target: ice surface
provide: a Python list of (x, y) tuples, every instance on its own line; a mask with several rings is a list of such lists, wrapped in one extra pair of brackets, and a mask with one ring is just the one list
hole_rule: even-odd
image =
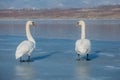
[[(115, 47), (115, 45), (118, 47), (118, 43), (117, 45), (115, 42), (114, 47), (109, 47), (112, 46), (108, 44), (107, 46), (103, 48), (102, 46), (106, 45), (102, 43), (104, 43), (104, 41), (92, 41), (92, 46), (93, 50), (91, 52), (90, 59), (92, 60), (88, 61), (84, 60), (78, 61), (76, 61), (77, 56), (74, 50), (74, 44), (75, 40), (57, 39), (42, 39), (42, 40), (38, 38), (36, 41), (37, 41), (37, 45), (35, 50), (32, 54), (31, 58), (33, 61), (34, 62), (26, 63), (28, 62), (22, 63), (21, 63), (17, 60), (15, 60), (15, 50), (18, 43), (14, 44), (14, 39), (11, 38), (11, 40), (5, 41), (4, 40), (4, 39), (0, 46), (1, 47), (0, 52), (0, 70), (1, 68), (0, 75), (0, 80), (114, 80), (112, 79), (119, 80), (120, 78), (119, 74), (120, 72), (120, 58), (119, 60), (120, 54), (119, 56), (120, 52), (118, 48), (113, 48)], [(5, 46), (5, 44), (2, 44), (3, 42), (6, 43), (7, 46)], [(97, 43), (101, 43), (102, 45), (97, 44)], [(107, 47), (108, 45), (109, 49)], [(26, 59), (26, 57), (23, 58)], [(100, 47), (101, 45), (101, 49)]]
[[(37, 30), (33, 31), (32, 35), (33, 34), (35, 38), (36, 42), (36, 48), (33, 52), (31, 56), (32, 61), (34, 62), (26, 63), (28, 62), (22, 63), (20, 63), (19, 60), (15, 60), (15, 51), (17, 46), (21, 41), (26, 39), (26, 37), (22, 34), (25, 34), (24, 31), (19, 31), (24, 29), (25, 28), (19, 29), (21, 24), (20, 26), (17, 22), (17, 24), (19, 27), (15, 27), (9, 30), (7, 31), (9, 32), (4, 32), (4, 30), (0, 30), (1, 35), (0, 36), (0, 80), (119, 80), (120, 78), (119, 73), (120, 75), (120, 41), (105, 41), (106, 39), (102, 41), (103, 40), (96, 40), (96, 38), (91, 40), (92, 46), (92, 50), (90, 56), (90, 61), (83, 60), (79, 61), (76, 61), (77, 56), (75, 51), (74, 50), (75, 42), (77, 37), (75, 37), (79, 32), (75, 26), (75, 30), (72, 22), (72, 27), (70, 26), (64, 28), (59, 26), (59, 28), (54, 28), (57, 30), (55, 31), (50, 32), (49, 29), (52, 30), (47, 26), (46, 28), (42, 28), (43, 32), (39, 33), (39, 26), (37, 24)], [(45, 29), (49, 33), (51, 34), (47, 35), (47, 33), (44, 35), (42, 33), (45, 33)], [(0, 25), (2, 28), (5, 24), (1, 22)], [(67, 31), (68, 28), (69, 32), (65, 32), (61, 33), (60, 31)], [(72, 29), (74, 29), (73, 30), (72, 34), (70, 34)], [(59, 31), (58, 33), (54, 33), (57, 31)], [(26, 57), (22, 58), (26, 60)], [(48, 37), (42, 37), (46, 36), (50, 36)], [(65, 25), (63, 24), (63, 26), (67, 26)], [(43, 25), (44, 27), (47, 25)], [(53, 25), (54, 27), (57, 25)], [(40, 37), (40, 33), (42, 36)], [(89, 21), (88, 24), (90, 24)], [(58, 36), (60, 37), (55, 37)], [(108, 40), (110, 39), (109, 37)]]

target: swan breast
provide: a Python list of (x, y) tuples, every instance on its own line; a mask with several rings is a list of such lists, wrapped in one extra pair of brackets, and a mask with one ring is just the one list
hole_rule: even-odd
[(81, 40), (77, 40), (75, 46), (75, 51), (79, 54), (86, 54), (90, 52), (91, 46), (90, 40), (86, 39), (79, 39)]

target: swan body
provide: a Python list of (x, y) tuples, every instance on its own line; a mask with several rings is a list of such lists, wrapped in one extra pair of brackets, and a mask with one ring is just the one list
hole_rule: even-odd
[(27, 55), (28, 57), (28, 61), (30, 61), (30, 56), (32, 51), (34, 50), (35, 46), (35, 41), (32, 36), (30, 32), (30, 26), (34, 26), (34, 22), (30, 21), (27, 21), (26, 26), (26, 31), (27, 39), (29, 40), (25, 40), (21, 42), (18, 46), (16, 50), (16, 55), (15, 53), (16, 59), (20, 58), (20, 63), (21, 62), (24, 60), (21, 60), (22, 56)]
[(90, 41), (87, 39), (79, 39), (81, 40), (77, 40), (76, 43), (75, 51), (79, 54), (81, 55), (85, 55), (90, 52)]
[(91, 49), (91, 44), (90, 40), (86, 39), (85, 36), (85, 22), (81, 20), (82, 21), (77, 22), (77, 25), (80, 26), (81, 26), (81, 39), (77, 40), (75, 44), (75, 51), (77, 52), (78, 56), (78, 60), (80, 60), (80, 54), (82, 56), (87, 55), (87, 56), (86, 60), (90, 60), (88, 59), (88, 55)]

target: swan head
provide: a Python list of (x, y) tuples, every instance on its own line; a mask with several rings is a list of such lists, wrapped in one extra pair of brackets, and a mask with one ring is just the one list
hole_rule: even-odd
[(79, 20), (81, 21), (78, 21), (76, 25), (79, 26), (85, 25), (85, 22), (83, 20)]
[(27, 25), (31, 26), (35, 26), (35, 23), (32, 21), (27, 21)]

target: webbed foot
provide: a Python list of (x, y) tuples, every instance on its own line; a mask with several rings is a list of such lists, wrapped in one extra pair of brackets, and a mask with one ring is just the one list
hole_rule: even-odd
[(20, 60), (20, 62), (25, 62), (25, 60)]

